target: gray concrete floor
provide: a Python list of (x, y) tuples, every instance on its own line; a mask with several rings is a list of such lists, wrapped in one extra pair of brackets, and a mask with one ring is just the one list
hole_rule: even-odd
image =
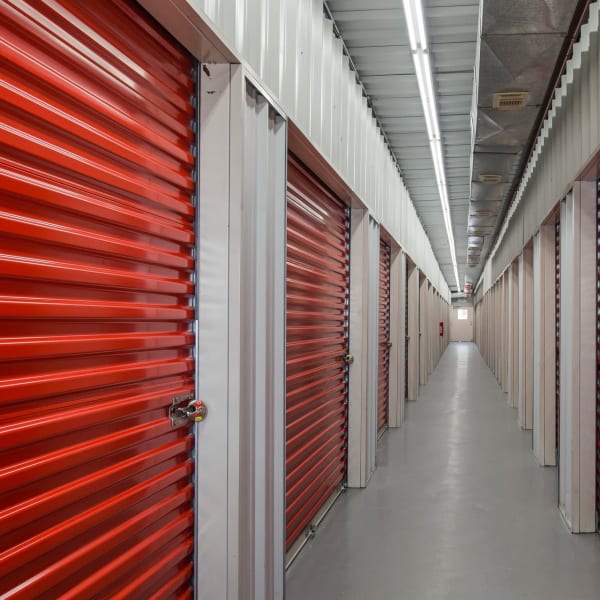
[(451, 344), (422, 392), (418, 401), (407, 405), (406, 421), (401, 429), (388, 431), (379, 444), (379, 466), (366, 490), (349, 490), (342, 496), (288, 572), (286, 600), (441, 600), (600, 600), (600, 534), (571, 535), (563, 524), (557, 506), (557, 469), (538, 467), (531, 451), (532, 433), (519, 430), (515, 413), (473, 344)]

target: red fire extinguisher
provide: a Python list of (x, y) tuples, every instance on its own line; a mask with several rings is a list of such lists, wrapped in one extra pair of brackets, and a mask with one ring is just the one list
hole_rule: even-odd
[(445, 322), (441, 321), (439, 323), (439, 336), (442, 337), (444, 336), (444, 323)]

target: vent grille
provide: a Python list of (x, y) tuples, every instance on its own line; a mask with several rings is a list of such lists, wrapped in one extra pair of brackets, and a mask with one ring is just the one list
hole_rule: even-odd
[(469, 235), (473, 235), (477, 236), (482, 237), (488, 233), (488, 228), (477, 228), (469, 227)]
[(493, 108), (498, 110), (507, 111), (514, 111), (523, 109), (525, 106), (529, 97), (529, 92), (500, 92), (493, 95)]
[(498, 174), (480, 174), (479, 179), (480, 182), (486, 184), (496, 184), (501, 182), (502, 178), (502, 176)]

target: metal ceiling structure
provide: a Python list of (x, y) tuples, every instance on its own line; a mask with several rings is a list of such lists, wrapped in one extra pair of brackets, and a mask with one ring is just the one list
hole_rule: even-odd
[[(576, 0), (484, 0), (482, 18), (476, 122), (473, 157), (472, 189), (469, 216), (469, 247), (467, 277), (472, 282), (477, 281), (498, 229), (516, 188), (541, 113), (546, 107), (548, 89), (557, 64), (568, 46), (567, 36), (579, 4)], [(494, 107), (494, 93), (521, 91), (528, 93), (525, 105), (517, 110), (500, 110)], [(497, 175), (497, 183), (482, 183), (483, 175)]]
[[(460, 283), (477, 280), (516, 185), (528, 149), (557, 63), (565, 49), (565, 40), (579, 2), (572, 0), (423, 0), (425, 23), (431, 51), (432, 73), (436, 96), (451, 215)], [(457, 292), (450, 250), (438, 193), (424, 115), (411, 53), (402, 0), (328, 0), (325, 4), (350, 55), (377, 118), (398, 161), (404, 180), (450, 289)], [(496, 92), (528, 92), (524, 106), (515, 111), (494, 108), (493, 97)], [(497, 175), (494, 180), (481, 175)], [(480, 179), (497, 181), (483, 184)]]

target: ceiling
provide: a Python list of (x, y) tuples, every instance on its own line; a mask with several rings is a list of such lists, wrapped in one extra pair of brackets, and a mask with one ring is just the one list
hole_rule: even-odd
[[(540, 112), (578, 2), (571, 0), (483, 0), (482, 28), (477, 103), (472, 113), (479, 24), (480, 0), (422, 0), (431, 54), (432, 73), (436, 96), (460, 285), (477, 280), (511, 197)], [(424, 116), (409, 44), (402, 0), (328, 0), (326, 4), (354, 64), (372, 107), (398, 161), (404, 180), (450, 289), (456, 291), (454, 272), (433, 166)], [(520, 90), (530, 92), (525, 107), (515, 112), (493, 109), (493, 93)], [(480, 183), (481, 174), (500, 175), (500, 183)]]

